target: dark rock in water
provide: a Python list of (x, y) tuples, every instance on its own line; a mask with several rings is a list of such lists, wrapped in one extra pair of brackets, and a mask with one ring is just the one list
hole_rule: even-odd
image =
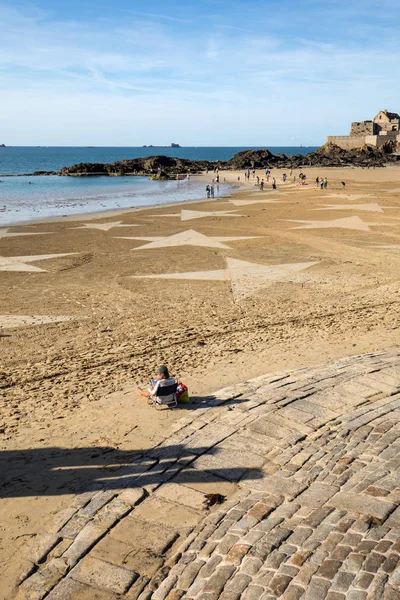
[[(203, 172), (207, 169), (213, 171), (215, 167), (227, 170), (243, 170), (249, 168), (267, 168), (294, 169), (310, 166), (319, 167), (359, 166), (364, 167), (382, 167), (386, 164), (400, 159), (392, 143), (388, 142), (379, 150), (370, 146), (364, 146), (358, 149), (345, 150), (331, 143), (325, 144), (315, 151), (304, 156), (299, 154), (292, 156), (281, 154), (274, 155), (267, 149), (249, 150), (241, 151), (228, 161), (196, 161), (160, 155), (149, 157), (118, 161), (109, 164), (97, 163), (82, 163), (62, 168), (57, 174), (61, 176), (145, 176), (154, 179), (175, 179), (190, 174), (195, 174)], [(52, 172), (37, 172), (34, 174), (55, 174)]]
[(37, 171), (28, 175), (37, 176), (44, 176), (57, 175), (58, 173), (54, 171)]
[(6, 146), (3, 142), (1, 145), (0, 143), (0, 147), (6, 147)]

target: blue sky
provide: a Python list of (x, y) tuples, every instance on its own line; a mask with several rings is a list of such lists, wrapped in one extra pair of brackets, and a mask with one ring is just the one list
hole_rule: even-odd
[(327, 135), (347, 134), (351, 121), (371, 118), (381, 109), (400, 111), (400, 86), (398, 74), (400, 53), (400, 21), (398, 17), (399, 0), (288, 0), (153, 0), (149, 2), (134, 0), (48, 0), (25, 2), (0, 0), (0, 141), (10, 145), (121, 145), (164, 144), (234, 146), (320, 145)]

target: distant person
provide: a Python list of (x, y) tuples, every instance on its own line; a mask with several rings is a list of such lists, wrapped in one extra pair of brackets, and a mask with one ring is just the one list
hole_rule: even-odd
[(317, 175), (316, 180), (316, 186), (318, 189), (319, 185), (319, 178)]
[(320, 180), (320, 189), (323, 190), (324, 186), (324, 181), (322, 177)]
[(264, 187), (264, 179), (262, 179), (260, 185), (260, 191), (263, 191)]
[(346, 185), (345, 182), (342, 181), (341, 183), (342, 187), (342, 189), (345, 189)]
[(210, 185), (207, 184), (206, 186), (206, 190), (207, 198), (210, 198)]
[(210, 187), (210, 194), (211, 198), (214, 198), (214, 187), (212, 184)]
[(328, 186), (328, 182), (327, 177), (324, 177), (323, 183), (324, 187), (325, 190)]
[(276, 187), (276, 181), (275, 176), (272, 181), (272, 189), (274, 190), (278, 189)]

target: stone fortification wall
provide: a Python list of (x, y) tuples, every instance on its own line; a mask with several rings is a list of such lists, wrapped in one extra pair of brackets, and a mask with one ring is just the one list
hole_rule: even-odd
[(374, 133), (376, 133), (374, 129), (374, 125), (373, 121), (364, 121), (362, 122), (353, 122), (351, 125), (351, 129), (350, 134), (351, 136), (370, 135), (374, 135)]
[[(332, 143), (346, 150), (349, 150), (362, 147), (365, 143), (366, 137), (365, 135), (359, 136), (327, 136), (327, 143)], [(375, 138), (377, 136), (367, 136)]]

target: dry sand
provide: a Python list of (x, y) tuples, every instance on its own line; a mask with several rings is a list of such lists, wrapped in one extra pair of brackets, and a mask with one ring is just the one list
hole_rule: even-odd
[[(302, 187), (281, 183), (281, 172), (273, 171), (279, 187), (275, 193), (268, 187), (263, 193), (244, 181), (244, 173), (220, 173), (221, 181), (236, 182), (240, 174), (242, 188), (230, 198), (106, 214), (13, 227), (0, 240), (0, 272), (1, 416), (0, 429), (2, 488), (0, 511), (0, 597), (12, 598), (15, 579), (21, 567), (20, 551), (28, 539), (36, 535), (63, 506), (69, 506), (73, 493), (100, 485), (112, 476), (115, 469), (129, 461), (135, 451), (153, 446), (170, 423), (201, 404), (201, 398), (222, 386), (272, 371), (319, 363), (337, 357), (399, 346), (400, 200), (400, 167), (382, 169), (304, 169), (309, 185)], [(137, 382), (145, 382), (158, 364), (167, 364), (175, 375), (189, 385), (194, 402), (176, 411), (156, 412), (134, 393)], [(330, 187), (322, 192), (313, 186), (316, 175), (328, 176)], [(8, 234), (29, 232), (50, 235), (16, 236)], [(92, 227), (115, 222), (115, 228)], [(211, 178), (202, 176), (205, 185)], [(340, 181), (347, 182), (343, 192)]]

